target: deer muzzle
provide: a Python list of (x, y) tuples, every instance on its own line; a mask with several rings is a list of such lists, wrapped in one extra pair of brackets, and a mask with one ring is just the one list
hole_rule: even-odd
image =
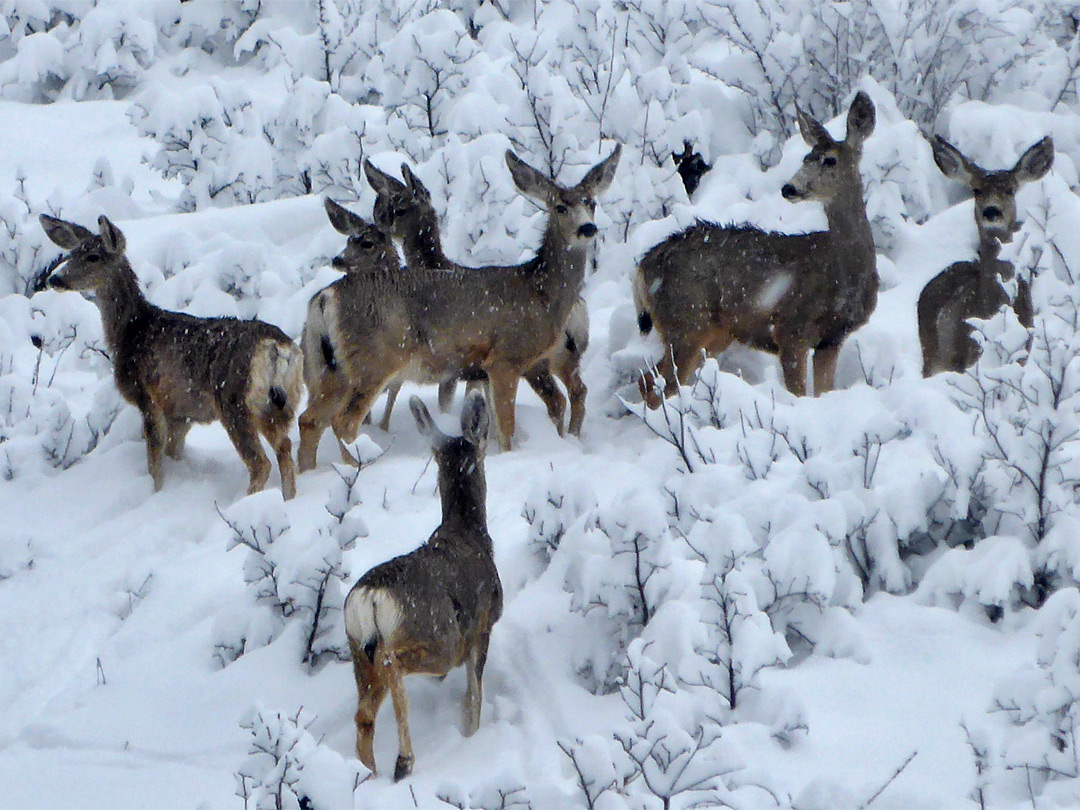
[(585, 238), (591, 238), (595, 236), (598, 231), (597, 227), (594, 223), (586, 223), (580, 226), (578, 230), (578, 236)]

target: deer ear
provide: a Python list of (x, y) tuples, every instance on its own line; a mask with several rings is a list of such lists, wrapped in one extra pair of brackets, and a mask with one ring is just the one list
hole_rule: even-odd
[(546, 203), (555, 193), (555, 184), (548, 178), (535, 169), (524, 162), (508, 149), (505, 154), (505, 159), (512, 178), (516, 186), (522, 193)]
[(797, 106), (796, 115), (798, 126), (803, 140), (811, 147), (821, 144), (834, 144), (834, 140), (822, 124)]
[(876, 122), (876, 111), (873, 103), (867, 93), (859, 91), (850, 105), (847, 118), (846, 142), (857, 149), (873, 133)]
[(41, 213), (39, 221), (48, 238), (55, 244), (65, 250), (71, 250), (93, 235), (86, 227)]
[(962, 182), (970, 186), (975, 175), (973, 164), (956, 148), (939, 135), (936, 135), (932, 143), (933, 155), (935, 162), (944, 175), (950, 179)]
[(621, 153), (621, 144), (617, 143), (613, 152), (603, 161), (591, 168), (579, 184), (580, 188), (587, 190), (594, 196), (603, 193), (611, 184), (614, 178)]
[(116, 226), (105, 216), (101, 215), (98, 220), (100, 234), (104, 249), (109, 253), (115, 255), (120, 255), (125, 252), (126, 244), (126, 239), (120, 229)]
[(340, 233), (347, 235), (357, 234), (367, 223), (360, 217), (327, 197), (324, 201), (324, 206), (332, 226)]
[(434, 445), (442, 438), (443, 434), (435, 423), (428, 409), (418, 397), (414, 395), (409, 399), (409, 406), (416, 422), (419, 433), (430, 441)]
[(1054, 145), (1051, 137), (1047, 136), (1028, 149), (1020, 158), (1011, 172), (1019, 184), (1022, 184), (1037, 180), (1045, 176), (1052, 166), (1054, 155)]
[(489, 424), (489, 416), (487, 406), (483, 395), (478, 391), (474, 391), (467, 398), (461, 416), (461, 429), (463, 437), (482, 450), (486, 447)]
[(369, 183), (374, 190), (379, 193), (388, 192), (394, 190), (403, 190), (405, 187), (401, 182), (383, 172), (374, 166), (369, 159), (365, 159), (364, 164), (364, 173)]
[(403, 163), (401, 168), (403, 179), (404, 177), (406, 188), (416, 197), (425, 200), (430, 200), (431, 196), (429, 191), (423, 183), (412, 171), (407, 164)]

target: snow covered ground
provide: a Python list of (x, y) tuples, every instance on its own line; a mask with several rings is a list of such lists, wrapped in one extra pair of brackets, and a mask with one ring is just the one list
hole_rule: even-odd
[[(505, 21), (468, 3), (398, 21), (400, 32), (421, 31), (413, 46), (381, 16), (381, 50), (365, 69), (391, 75), (411, 47), (431, 47), (460, 69), (439, 116), (457, 135), (445, 142), (410, 118), (410, 83), (379, 85), (386, 107), (333, 105), (364, 83), (339, 64), (333, 96), (311, 83), (275, 89), (287, 71), (312, 71), (288, 56), (285, 21), (301, 17), (277, 2), (245, 32), (169, 21), (166, 3), (111, 54), (137, 89), (124, 100), (99, 99), (83, 69), (65, 63), (60, 101), (19, 95), (54, 86), (43, 66), (55, 55), (46, 41), (0, 50), (0, 805), (11, 808), (296, 806), (301, 795), (310, 807), (1080, 807), (1074, 729), (1080, 671), (1074, 365), (1066, 355), (1053, 407), (1032, 410), (1063, 437), (1054, 447), (1049, 488), (1030, 499), (1021, 482), (1025, 433), (998, 455), (971, 410), (964, 411), (964, 383), (943, 378), (922, 381), (914, 302), (928, 279), (975, 248), (970, 195), (941, 177), (918, 127), (881, 83), (860, 79), (877, 106), (877, 128), (862, 158), (883, 290), (871, 321), (844, 348), (836, 392), (797, 401), (784, 391), (776, 359), (735, 347), (667, 410), (643, 418), (628, 371), (656, 346), (636, 335), (629, 279), (637, 255), (698, 215), (793, 232), (825, 226), (819, 205), (786, 203), (778, 194), (807, 152), (799, 138), (777, 138), (774, 149), (737, 113), (744, 108), (715, 76), (685, 81), (685, 92), (708, 102), (679, 120), (713, 164), (690, 205), (669, 160), (651, 163), (631, 138), (660, 137), (620, 94), (654, 92), (655, 111), (666, 116), (677, 106), (648, 71), (651, 60), (671, 67), (686, 53), (675, 34), (652, 53), (639, 42), (640, 75), (653, 78), (613, 89), (607, 141), (627, 141), (611, 194), (599, 200), (602, 241), (584, 292), (593, 322), (584, 368), (589, 414), (581, 438), (559, 438), (541, 402), (527, 386), (519, 386), (515, 449), (486, 459), (490, 531), (506, 596), (485, 678), (481, 729), (467, 740), (459, 730), (464, 674), (409, 680), (415, 775), (398, 785), (388, 779), (397, 748), (388, 700), (377, 719), (374, 778), (355, 760), (352, 672), (338, 612), (346, 587), (371, 566), (417, 547), (439, 523), (430, 451), (403, 402), (415, 392), (437, 413), (434, 387), (406, 386), (387, 434), (367, 426), (365, 434), (386, 451), (351, 474), (325, 435), (317, 469), (299, 476), (297, 499), (283, 504), (276, 469), (266, 493), (246, 498), (247, 471), (219, 425), (194, 428), (183, 461), (166, 460), (163, 491), (155, 493), (147, 471), (139, 417), (115, 394), (95, 304), (73, 293), (26, 294), (26, 281), (57, 252), (47, 246), (35, 217), (45, 211), (91, 226), (105, 211), (128, 236), (128, 257), (157, 305), (198, 313), (262, 317), (298, 338), (309, 296), (338, 276), (328, 265), (345, 240), (329, 226), (321, 194), (343, 200), (366, 217), (373, 199), (344, 134), (363, 119), (376, 134), (369, 154), (388, 171), (407, 159), (434, 190), (449, 254), (470, 263), (528, 257), (539, 241), (539, 214), (512, 187), (500, 154), (511, 146), (540, 166), (542, 149), (516, 130), (522, 113), (510, 100), (504, 35), (532, 29), (531, 10), (509, 6)], [(937, 128), (987, 166), (1008, 168), (1031, 142), (1051, 133), (1059, 144), (1054, 174), (1017, 197), (1026, 224), (1013, 255), (1020, 266), (1072, 278), (1080, 113), (1034, 101), (1044, 89), (1033, 84), (986, 104), (956, 97)], [(526, 61), (553, 114), (565, 114), (562, 179), (574, 182), (597, 159), (596, 139), (557, 82), (564, 64)], [(160, 149), (188, 116), (265, 116), (263, 132), (275, 132), (271, 149), (248, 121), (184, 148), (204, 163), (164, 178)], [(306, 577), (323, 554), (332, 568), (323, 614), (304, 595)], [(255, 597), (259, 565), (271, 558), (286, 610)], [(468, 11), (483, 29), (477, 39), (440, 40)], [(1015, 342), (1015, 323), (1002, 316), (988, 329), (988, 346)], [(215, 36), (236, 38), (235, 65), (213, 65)], [(239, 544), (227, 521), (268, 540), (263, 556)], [(574, 27), (573, 3), (549, 3), (549, 24)], [(688, 422), (689, 465), (663, 414)], [(1032, 508), (1048, 508), (1051, 530), (1034, 539)], [(313, 661), (303, 661), (313, 616), (321, 623)], [(1039, 293), (1047, 311), (1061, 303), (1061, 288)], [(293, 193), (305, 170), (320, 193)], [(256, 743), (297, 743), (277, 758)], [(450, 414), (435, 417), (453, 432), (464, 391)], [(632, 711), (635, 684), (654, 696)], [(985, 375), (1014, 368), (996, 354)], [(672, 750), (673, 767), (642, 751)], [(203, 48), (168, 50), (186, 35)], [(694, 58), (718, 60), (723, 48), (704, 48)]]

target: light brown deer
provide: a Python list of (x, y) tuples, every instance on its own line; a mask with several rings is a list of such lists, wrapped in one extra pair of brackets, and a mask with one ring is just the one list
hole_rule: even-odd
[(1052, 138), (1046, 137), (1028, 149), (1010, 170), (988, 171), (975, 164), (938, 135), (932, 144), (935, 161), (946, 177), (967, 184), (974, 193), (974, 217), (979, 239), (977, 260), (954, 263), (929, 281), (920, 294), (917, 309), (924, 377), (942, 371), (963, 371), (979, 358), (978, 344), (973, 339), (969, 318), (989, 318), (1007, 303), (1012, 305), (1021, 324), (1029, 329), (1033, 323), (1033, 313), (1027, 279), (1018, 278), (1015, 301), (1011, 301), (1001, 283), (1014, 277), (1013, 265), (998, 258), (1001, 243), (1009, 242), (1018, 228), (1015, 196), (1021, 185), (1042, 178), (1052, 167), (1054, 152)]
[[(544, 239), (537, 257), (522, 265), (504, 267), (428, 269), (417, 267), (388, 280), (374, 274), (363, 299), (357, 299), (357, 308), (366, 310), (363, 318), (342, 318), (343, 343), (338, 353), (345, 357), (353, 393), (347, 406), (332, 422), (336, 435), (347, 443), (355, 440), (361, 422), (382, 390), (398, 376), (439, 381), (481, 371), (488, 377), (500, 446), (508, 451), (514, 431), (514, 402), (518, 379), (556, 345), (584, 280), (586, 248), (598, 230), (592, 220), (594, 194), (607, 188), (613, 178), (619, 152), (618, 147), (612, 155), (590, 170), (579, 184), (569, 189), (558, 185), (507, 152), (506, 159), (518, 188), (542, 201), (550, 212)], [(301, 463), (313, 462), (318, 438), (314, 426), (301, 419)]]
[[(347, 274), (311, 297), (300, 345), (304, 356), (304, 378), (308, 393), (308, 403), (300, 422), (320, 436), (333, 419), (347, 404), (352, 393), (346, 361), (334, 346), (342, 346), (341, 319), (362, 319), (365, 312), (356, 310), (357, 301), (363, 304), (372, 289), (372, 275), (388, 276), (398, 272), (398, 256), (391, 241), (380, 229), (327, 198), (324, 202), (332, 227), (349, 237), (345, 249), (332, 260), (332, 266)], [(300, 467), (302, 471), (314, 466), (315, 460), (301, 454)], [(343, 444), (341, 450), (343, 461), (353, 460)]]
[(408, 701), (403, 679), (408, 674), (444, 675), (464, 663), (468, 688), (463, 701), (463, 733), (470, 737), (479, 727), (482, 699), (482, 680), (492, 627), (502, 614), (503, 594), (487, 526), (484, 463), (488, 417), (483, 397), (476, 391), (467, 397), (461, 418), (462, 437), (452, 439), (441, 432), (420, 400), (414, 396), (409, 403), (421, 434), (430, 440), (436, 461), (443, 520), (426, 543), (411, 553), (389, 560), (365, 573), (349, 592), (344, 605), (345, 627), (353, 661), (358, 697), (356, 748), (360, 761), (374, 773), (376, 769), (373, 751), (374, 726), (379, 707), (389, 690), (395, 712), (400, 746), (393, 778), (399, 781), (411, 772), (414, 759), (408, 724)]
[(202, 318), (162, 309), (147, 301), (125, 255), (126, 239), (120, 230), (104, 216), (99, 217), (99, 235), (73, 223), (42, 214), (39, 221), (50, 239), (69, 253), (45, 281), (53, 289), (92, 292), (101, 314), (106, 343), (112, 357), (116, 385), (122, 396), (142, 413), (149, 469), (157, 492), (163, 485), (163, 451), (176, 460), (182, 457), (185, 439), (192, 423), (220, 421), (250, 472), (249, 495), (264, 488), (272, 468), (260, 444), (259, 435), (265, 436), (277, 455), (284, 499), (293, 498), (296, 488), (289, 433), (302, 393), (302, 354), (295, 344), (277, 327), (258, 321), (229, 318)]
[[(431, 203), (430, 192), (406, 164), (402, 165), (403, 183), (377, 169), (369, 160), (364, 167), (369, 182), (378, 194), (374, 207), (376, 223), (401, 238), (407, 267), (462, 271), (470, 269), (452, 261), (443, 252), (437, 213)], [(543, 401), (559, 435), (563, 435), (565, 426), (566, 400), (556, 386), (552, 377), (553, 373), (563, 381), (570, 399), (570, 434), (578, 437), (584, 420), (587, 389), (580, 375), (581, 362), (589, 341), (589, 319), (586, 303), (579, 297), (572, 308), (562, 333), (550, 352), (526, 371), (524, 378)], [(444, 411), (449, 407), (457, 381), (453, 378), (440, 383), (439, 405)], [(465, 378), (474, 383), (487, 377), (481, 370), (475, 370)], [(399, 387), (400, 383), (390, 387), (387, 410), (388, 414)]]
[[(817, 200), (823, 203), (828, 224), (827, 231), (793, 235), (768, 232), (749, 226), (724, 226), (702, 221), (654, 246), (640, 261), (634, 286), (641, 332), (657, 329), (667, 351), (657, 370), (667, 383), (663, 395), (670, 396), (698, 369), (703, 351), (718, 355), (734, 341), (779, 355), (786, 388), (798, 397), (805, 394), (809, 353), (813, 352), (814, 393), (832, 390), (838, 353), (846, 337), (867, 321), (876, 304), (878, 288), (875, 248), (866, 213), (859, 167), (862, 145), (874, 129), (876, 113), (870, 98), (860, 91), (848, 110), (846, 139), (835, 141), (821, 124), (800, 110), (796, 112), (801, 135), (811, 147), (800, 170), (781, 190), (787, 201)], [(661, 400), (651, 373), (641, 379), (642, 392), (649, 407), (658, 407)]]

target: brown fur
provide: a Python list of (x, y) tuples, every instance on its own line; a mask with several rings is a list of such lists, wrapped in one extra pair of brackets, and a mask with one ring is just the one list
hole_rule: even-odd
[[(751, 227), (698, 223), (658, 244), (641, 259), (635, 286), (641, 329), (657, 328), (667, 350), (657, 369), (667, 382), (664, 394), (669, 396), (697, 370), (703, 353), (718, 354), (734, 341), (779, 355), (787, 389), (797, 396), (805, 394), (809, 352), (814, 352), (814, 394), (832, 390), (838, 353), (847, 336), (867, 321), (876, 304), (878, 285), (875, 250), (863, 199), (858, 165), (862, 144), (874, 128), (875, 110), (867, 95), (859, 93), (849, 108), (847, 139), (835, 142), (821, 124), (799, 111), (798, 119), (803, 137), (812, 147), (801, 169), (783, 189), (785, 199), (822, 201), (829, 225), (828, 231), (797, 235), (770, 233)], [(651, 374), (645, 374), (641, 388), (650, 408), (661, 403)]]
[(292, 342), (279, 328), (256, 320), (244, 321), (231, 318), (200, 318), (159, 308), (147, 301), (124, 254), (124, 235), (105, 217), (99, 217), (100, 235), (72, 223), (43, 215), (40, 222), (51, 240), (71, 253), (46, 281), (53, 289), (91, 291), (101, 312), (106, 342), (113, 359), (115, 383), (123, 397), (141, 411), (149, 468), (156, 492), (163, 486), (162, 452), (180, 459), (190, 424), (220, 421), (250, 472), (249, 494), (262, 490), (270, 474), (270, 464), (259, 442), (260, 433), (268, 439), (277, 456), (285, 499), (295, 495), (295, 470), (288, 433), (301, 397), (302, 355)]
[[(490, 383), (500, 447), (508, 450), (514, 427), (514, 397), (519, 377), (552, 349), (578, 298), (584, 275), (586, 246), (595, 233), (595, 225), (582, 219), (586, 210), (591, 220), (592, 194), (610, 184), (618, 158), (618, 148), (611, 157), (594, 167), (578, 185), (568, 190), (552, 182), (507, 152), (507, 161), (518, 187), (557, 211), (549, 219), (540, 253), (529, 263), (507, 267), (461, 268), (436, 261), (420, 263), (394, 278), (372, 277), (351, 308), (343, 308), (342, 329), (353, 397), (333, 429), (346, 442), (355, 440), (360, 423), (383, 388), (399, 376), (439, 381), (483, 371)], [(301, 457), (306, 458), (307, 448), (319, 439), (301, 425)], [(403, 217), (393, 224), (395, 237), (409, 233)], [(377, 314), (354, 314), (373, 309)]]
[(403, 676), (416, 673), (442, 676), (461, 664), (466, 666), (467, 690), (463, 706), (464, 733), (469, 737), (479, 726), (482, 698), (482, 679), (492, 627), (502, 614), (503, 595), (486, 520), (486, 484), (483, 465), (488, 419), (483, 397), (475, 393), (467, 398), (461, 418), (463, 436), (451, 439), (440, 432), (420, 400), (415, 397), (409, 402), (421, 433), (432, 440), (442, 504), (442, 522), (423, 546), (371, 569), (358, 580), (346, 598), (344, 613), (358, 695), (356, 719), (358, 758), (374, 773), (376, 769), (372, 745), (376, 715), (387, 692), (391, 694), (398, 726), (399, 750), (394, 777), (397, 781), (412, 772), (413, 752), (408, 727), (408, 705)]
[(1034, 322), (1028, 282), (1022, 278), (1017, 280), (1016, 300), (1011, 302), (1001, 282), (1011, 280), (1014, 274), (1013, 265), (998, 258), (1001, 243), (1010, 241), (1017, 228), (1015, 196), (1020, 186), (1044, 176), (1053, 164), (1053, 142), (1048, 136), (1028, 149), (1011, 170), (986, 171), (968, 159), (944, 139), (937, 137), (932, 145), (936, 163), (947, 177), (966, 184), (974, 191), (974, 214), (979, 240), (977, 261), (956, 262), (929, 281), (919, 296), (917, 308), (920, 342), (923, 355), (923, 375), (928, 376), (941, 371), (962, 371), (978, 360), (979, 348), (973, 337), (969, 318), (990, 318), (1004, 305), (1011, 303), (1021, 324), (1029, 329)]

